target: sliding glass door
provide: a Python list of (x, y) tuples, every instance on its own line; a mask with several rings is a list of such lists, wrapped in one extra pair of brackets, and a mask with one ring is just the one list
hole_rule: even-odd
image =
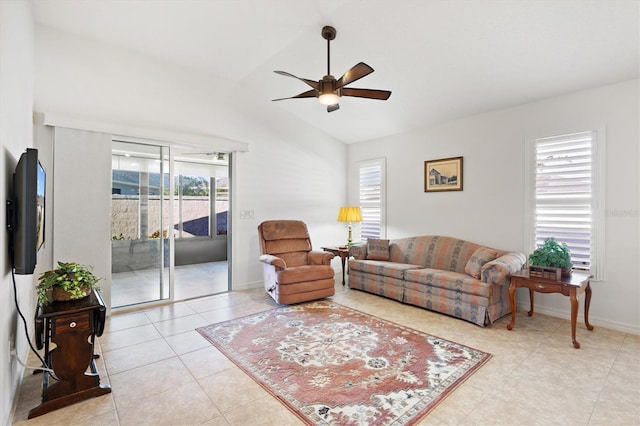
[(175, 269), (174, 278), (176, 299), (185, 299), (224, 292), (229, 290), (227, 253), (228, 245), (229, 180), (227, 155), (218, 155), (213, 159), (205, 158), (201, 161), (193, 156), (186, 156), (184, 152), (179, 151), (174, 162), (174, 215)]
[(112, 307), (116, 307), (162, 300), (170, 298), (170, 241), (169, 228), (171, 221), (170, 200), (165, 195), (170, 194), (169, 165), (169, 147), (114, 141), (112, 148)]
[(112, 308), (168, 300), (182, 300), (230, 291), (229, 266), (229, 208), (230, 202), (229, 153), (196, 152), (188, 147), (157, 145), (130, 142), (112, 141)]

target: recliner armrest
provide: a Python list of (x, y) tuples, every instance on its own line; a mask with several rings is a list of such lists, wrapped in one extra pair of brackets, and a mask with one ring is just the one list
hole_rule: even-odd
[(322, 252), (318, 251), (310, 251), (308, 254), (308, 263), (311, 265), (329, 265), (334, 256), (332, 253), (323, 251)]
[(282, 259), (278, 257), (272, 255), (266, 254), (259, 256), (259, 261), (264, 263), (266, 264), (273, 265), (276, 269), (281, 270), (286, 269), (286, 262)]

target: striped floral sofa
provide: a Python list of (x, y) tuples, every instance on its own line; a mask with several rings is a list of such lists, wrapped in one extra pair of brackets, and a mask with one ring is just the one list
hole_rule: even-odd
[(350, 247), (349, 282), (351, 288), (361, 290), (459, 318), (481, 326), (487, 326), (511, 311), (508, 294), (509, 274), (520, 270), (525, 265), (526, 257), (523, 253), (496, 250), (467, 241), (444, 236), (418, 236), (393, 240), (373, 240)]

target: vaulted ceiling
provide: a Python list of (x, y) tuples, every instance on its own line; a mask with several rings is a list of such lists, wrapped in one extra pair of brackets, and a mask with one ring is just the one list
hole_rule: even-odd
[[(32, 0), (37, 24), (47, 26), (210, 74), (212, 78), (242, 86), (262, 108), (280, 108), (347, 144), (399, 133), (461, 117), (638, 77), (640, 65), (639, 2), (635, 0), (520, 0), (447, 0), (101, 0)], [(337, 78), (361, 60), (376, 70), (351, 86), (392, 90), (391, 98), (387, 101), (342, 97), (339, 111), (330, 113), (314, 99), (298, 99), (275, 102), (270, 100), (304, 92), (309, 88), (300, 81), (275, 74), (273, 70), (283, 70), (303, 78), (319, 80), (327, 73), (326, 43), (320, 32), (325, 24), (337, 28), (337, 37), (331, 44), (331, 72)]]

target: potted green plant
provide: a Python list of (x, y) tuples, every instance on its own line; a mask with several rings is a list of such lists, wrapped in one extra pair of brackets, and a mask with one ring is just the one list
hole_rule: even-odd
[(565, 243), (559, 243), (553, 238), (547, 238), (541, 247), (537, 248), (529, 257), (529, 264), (532, 266), (557, 268), (561, 270), (564, 275), (569, 275), (572, 267), (571, 255), (569, 250)]
[(81, 299), (88, 296), (93, 289), (100, 290), (97, 284), (101, 279), (92, 272), (93, 268), (74, 262), (58, 262), (58, 268), (43, 273), (39, 276), (36, 288), (39, 301), (43, 304), (48, 304), (50, 300), (57, 301), (61, 301)]

